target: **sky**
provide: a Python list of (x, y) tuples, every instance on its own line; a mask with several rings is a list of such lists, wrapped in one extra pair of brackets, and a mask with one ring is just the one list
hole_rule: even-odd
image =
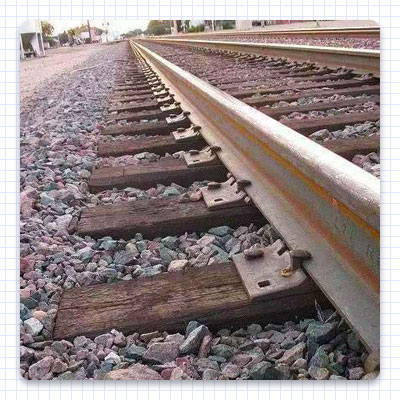
[[(102, 20), (89, 20), (91, 26), (95, 26), (99, 28), (103, 28), (102, 24), (108, 21), (109, 25), (109, 30), (117, 31), (121, 34), (125, 33), (131, 30), (138, 29), (146, 30), (149, 20), (108, 20), (110, 21)], [(65, 30), (82, 25), (83, 24), (87, 24), (87, 20), (46, 20), (53, 25), (54, 29), (53, 34), (57, 34), (61, 33)]]

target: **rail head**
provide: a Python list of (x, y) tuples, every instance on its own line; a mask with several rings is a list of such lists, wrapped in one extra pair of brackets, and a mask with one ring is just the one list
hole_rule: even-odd
[(304, 264), (305, 269), (358, 333), (368, 348), (373, 351), (379, 348), (379, 233), (380, 211), (380, 180), (351, 163), (276, 121), (176, 66), (140, 44), (131, 42), (132, 46), (160, 76), (180, 100), (185, 108), (193, 112), (194, 123), (201, 125), (204, 138), (211, 145), (218, 145), (223, 149), (218, 154), (221, 160), (235, 177), (249, 179), (251, 184), (246, 190), (253, 202), (282, 235), (290, 248), (301, 248), (310, 251), (312, 259)]
[(183, 45), (195, 47), (202, 47), (214, 49), (228, 50), (257, 55), (283, 57), (290, 59), (302, 61), (316, 62), (321, 65), (333, 68), (339, 68), (345, 66), (352, 69), (358, 73), (372, 73), (376, 78), (380, 76), (380, 50), (331, 47), (268, 43), (238, 42), (216, 40), (157, 38), (143, 38), (142, 41), (149, 41), (179, 45)]

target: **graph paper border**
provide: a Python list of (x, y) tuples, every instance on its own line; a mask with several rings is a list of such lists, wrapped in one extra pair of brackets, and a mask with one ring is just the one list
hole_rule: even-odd
[[(396, 111), (399, 104), (400, 82), (396, 73), (400, 68), (400, 25), (400, 4), (393, 0), (285, 0), (250, 0), (246, 1), (228, 0), (132, 0), (92, 0), (87, 2), (79, 0), (0, 0), (0, 153), (0, 362), (0, 391), (3, 399), (95, 399), (194, 399), (220, 399), (336, 399), (338, 395), (348, 399), (388, 399), (400, 391), (400, 346), (397, 342), (400, 336), (400, 313), (397, 309), (400, 299), (400, 247), (396, 241), (400, 236), (400, 215), (396, 208), (400, 203), (400, 158), (397, 152), (400, 148), (400, 134), (395, 132), (400, 126), (400, 114)], [(382, 165), (381, 182), (382, 203), (381, 224), (382, 228), (381, 239), (381, 373), (378, 380), (354, 382), (350, 381), (295, 381), (291, 382), (227, 381), (205, 382), (201, 381), (181, 382), (159, 381), (151, 382), (75, 381), (26, 381), (19, 375), (19, 318), (18, 264), (19, 242), (18, 234), (19, 218), (19, 60), (18, 26), (26, 19), (68, 20), (103, 19), (173, 19), (373, 19), (381, 25), (381, 125), (382, 129), (381, 160)]]

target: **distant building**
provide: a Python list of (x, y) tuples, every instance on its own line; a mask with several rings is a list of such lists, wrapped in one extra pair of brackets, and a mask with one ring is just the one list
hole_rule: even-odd
[(292, 24), (290, 23), (306, 22), (310, 20), (236, 20), (235, 23), (235, 29), (238, 30), (249, 30), (253, 28), (258, 28), (256, 27), (262, 28), (266, 26), (273, 25)]
[(20, 38), (20, 58), (23, 59), (29, 56), (34, 56), (41, 57), (45, 56), (45, 52), (44, 48), (43, 39), (42, 29), (40, 21), (36, 20), (28, 20), (23, 23), (19, 28)]
[(121, 36), (119, 31), (117, 31), (109, 30), (108, 33), (103, 32), (101, 35), (101, 42), (104, 43), (108, 42), (113, 41), (121, 40)]
[(238, 30), (248, 30), (252, 28), (252, 21), (250, 20), (236, 20), (235, 23), (235, 28)]
[(98, 29), (95, 27), (91, 27), (90, 30), (90, 36), (88, 31), (81, 32), (79, 35), (82, 40), (85, 41), (89, 40), (91, 37), (91, 41), (94, 43), (100, 42), (101, 40), (101, 35), (98, 35)]

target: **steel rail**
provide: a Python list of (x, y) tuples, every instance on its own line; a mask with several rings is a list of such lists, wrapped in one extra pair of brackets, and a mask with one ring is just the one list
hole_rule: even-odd
[(358, 73), (372, 73), (376, 78), (380, 76), (380, 50), (357, 49), (328, 47), (298, 45), (259, 43), (241, 42), (219, 41), (184, 39), (156, 38), (145, 38), (141, 41), (149, 41), (194, 47), (199, 47), (212, 49), (233, 51), (248, 54), (276, 57), (284, 57), (292, 60), (301, 61), (315, 62), (321, 65), (333, 68), (339, 68), (344, 66), (353, 70)]
[(131, 42), (132, 50), (141, 55), (181, 102), (184, 109), (192, 111), (192, 121), (202, 127), (202, 135), (209, 144), (220, 146), (219, 158), (236, 178), (244, 178), (252, 182), (245, 190), (254, 203), (282, 236), (290, 248), (308, 250), (312, 255), (312, 260), (304, 262), (304, 268), (337, 308), (342, 315), (355, 330), (370, 351), (379, 350), (379, 240), (380, 218), (380, 183), (378, 179), (360, 168), (269, 117), (185, 71), (138, 43)]
[(348, 27), (344, 28), (340, 27), (326, 27), (324, 28), (302, 28), (280, 29), (273, 29), (268, 30), (264, 29), (244, 30), (228, 30), (204, 32), (173, 34), (175, 35), (168, 35), (168, 38), (196, 37), (200, 38), (225, 36), (285, 36), (330, 37), (362, 38), (366, 37), (371, 38), (380, 38), (380, 27)]

